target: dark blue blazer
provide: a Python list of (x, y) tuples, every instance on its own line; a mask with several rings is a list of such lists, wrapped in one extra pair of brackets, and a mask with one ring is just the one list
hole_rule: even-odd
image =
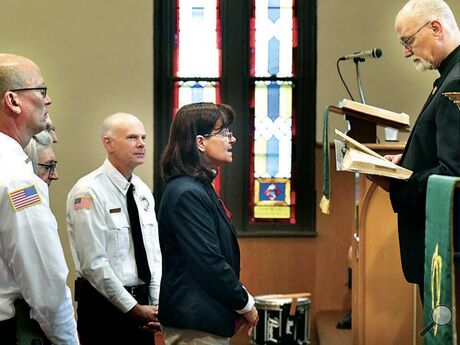
[(228, 219), (211, 184), (201, 182), (189, 176), (181, 176), (170, 181), (167, 185), (161, 201), (158, 215), (160, 244), (162, 253), (163, 269), (159, 302), (159, 320), (163, 325), (183, 329), (193, 329), (208, 332), (228, 338), (234, 334), (235, 322), (239, 315), (234, 311), (244, 308), (248, 301), (248, 294), (239, 281), (240, 265), (240, 253), (235, 231)]
[(456, 105), (442, 94), (448, 91), (460, 91), (460, 48), (457, 48), (442, 62), (438, 69), (440, 76), (435, 82), (433, 90), (429, 96), (413, 128), (403, 153), (401, 165), (413, 171), (411, 178), (407, 181), (393, 180), (390, 185), (390, 197), (394, 211), (398, 213), (398, 223), (400, 247), (403, 271), (406, 278), (409, 282), (421, 284), (423, 287), (424, 269), (425, 225), (425, 208), (427, 181), (429, 176), (435, 174), (451, 176), (460, 176), (460, 113)]

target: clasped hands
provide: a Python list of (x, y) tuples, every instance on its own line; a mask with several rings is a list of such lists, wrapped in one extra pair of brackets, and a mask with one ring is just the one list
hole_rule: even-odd
[(251, 307), (253, 308), (249, 311), (241, 315), (239, 321), (240, 322), (237, 328), (236, 333), (238, 333), (247, 327), (248, 331), (248, 336), (251, 336), (255, 327), (256, 327), (259, 320), (259, 318), (257, 310), (255, 307)]
[(160, 324), (158, 320), (158, 306), (152, 305), (144, 305), (136, 304), (127, 314), (137, 323), (138, 323), (140, 328), (146, 331), (152, 332), (156, 332), (161, 330)]

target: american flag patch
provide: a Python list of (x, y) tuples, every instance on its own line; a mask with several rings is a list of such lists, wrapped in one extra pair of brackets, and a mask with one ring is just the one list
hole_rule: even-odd
[(27, 207), (32, 206), (41, 202), (42, 201), (36, 189), (35, 185), (30, 185), (32, 186), (25, 187), (18, 190), (14, 191), (8, 193), (14, 211), (19, 211)]
[(83, 196), (85, 197), (77, 197), (74, 201), (74, 210), (84, 209), (88, 209), (92, 207), (92, 198), (88, 196)]

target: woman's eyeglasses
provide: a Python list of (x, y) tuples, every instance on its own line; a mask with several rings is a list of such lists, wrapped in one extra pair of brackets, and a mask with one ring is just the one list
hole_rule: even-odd
[(226, 129), (218, 133), (212, 134), (213, 133), (203, 135), (203, 137), (220, 136), (228, 139), (231, 140), (233, 136), (233, 132), (229, 131)]

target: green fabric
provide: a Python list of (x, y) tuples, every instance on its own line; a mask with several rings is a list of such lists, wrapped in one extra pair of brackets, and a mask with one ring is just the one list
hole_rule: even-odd
[(427, 325), (435, 321), (434, 327), (424, 335), (424, 345), (440, 344), (445, 345), (454, 344), (455, 334), (455, 314), (451, 323), (443, 326), (436, 324), (436, 314), (431, 313), (437, 305), (444, 305), (452, 309), (455, 299), (453, 295), (455, 290), (454, 287), (453, 240), (453, 233), (452, 229), (453, 225), (453, 204), (455, 188), (458, 183), (460, 186), (460, 178), (444, 176), (434, 175), (428, 179), (426, 206), (425, 262), (424, 275), (425, 275), (424, 290), (424, 324)]
[(328, 130), (328, 123), (329, 107), (325, 105), (323, 112), (323, 134), (322, 157), (322, 163), (323, 171), (322, 175), (323, 181), (322, 194), (322, 198), (320, 203), (320, 207), (323, 213), (329, 214), (330, 209), (330, 178), (329, 155), (330, 147), (329, 149)]

